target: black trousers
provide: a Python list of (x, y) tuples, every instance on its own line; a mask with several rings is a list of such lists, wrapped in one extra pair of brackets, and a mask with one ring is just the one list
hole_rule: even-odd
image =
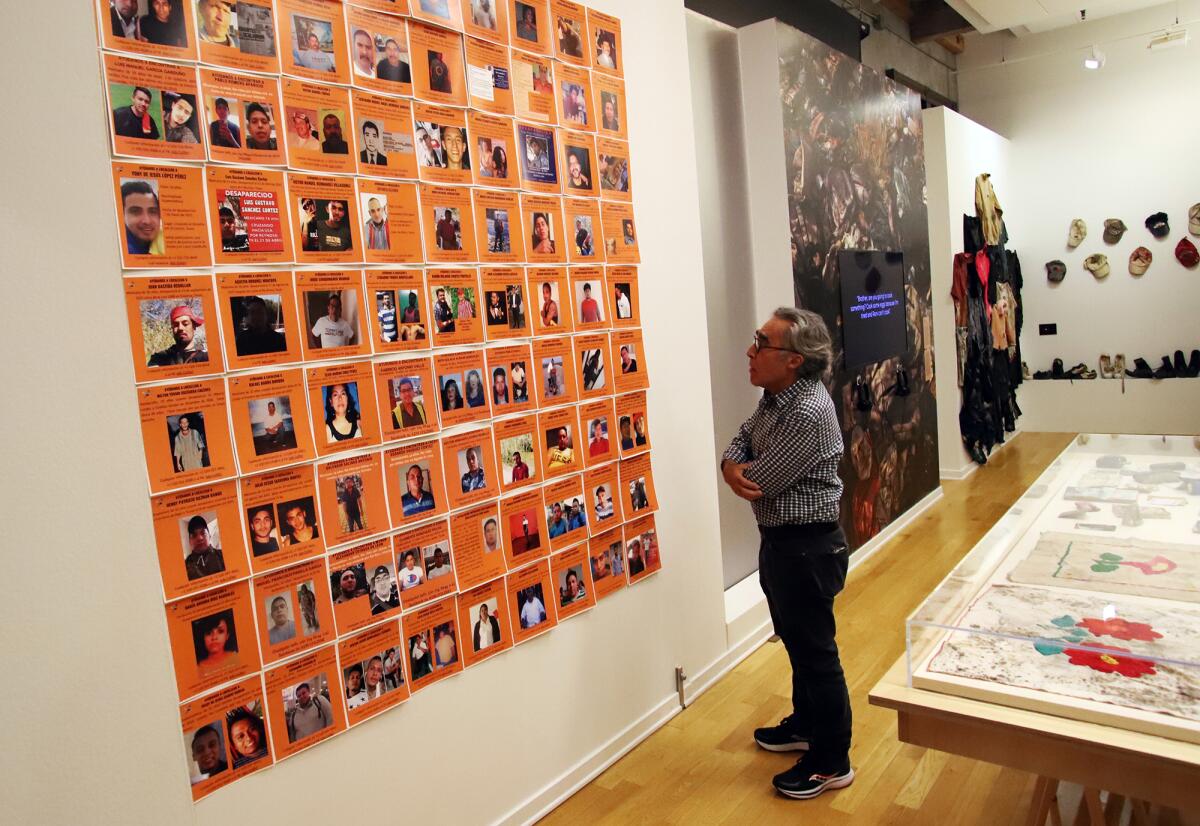
[(834, 598), (844, 587), (849, 555), (844, 533), (835, 522), (769, 527), (760, 527), (759, 575), (776, 633), (781, 638), (789, 657), (793, 673), (792, 695), (794, 731), (811, 738), (810, 759), (818, 765), (839, 764), (848, 758), (851, 739), (852, 715), (847, 686), (835, 638)]

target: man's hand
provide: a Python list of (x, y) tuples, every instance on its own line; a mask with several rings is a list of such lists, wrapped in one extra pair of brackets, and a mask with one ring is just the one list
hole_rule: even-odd
[(748, 501), (755, 501), (764, 495), (759, 486), (745, 477), (745, 470), (751, 463), (743, 463), (739, 464), (727, 461), (723, 466), (722, 470), (725, 481), (736, 495)]

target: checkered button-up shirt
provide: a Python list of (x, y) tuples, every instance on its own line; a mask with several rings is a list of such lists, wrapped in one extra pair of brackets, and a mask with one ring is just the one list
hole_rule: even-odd
[(838, 521), (843, 484), (837, 472), (843, 451), (843, 441), (834, 404), (823, 384), (814, 378), (798, 379), (779, 394), (764, 393), (753, 414), (742, 425), (723, 455), (724, 459), (737, 463), (750, 463), (745, 472), (745, 477), (759, 486), (765, 495), (751, 504), (759, 526), (769, 526)]

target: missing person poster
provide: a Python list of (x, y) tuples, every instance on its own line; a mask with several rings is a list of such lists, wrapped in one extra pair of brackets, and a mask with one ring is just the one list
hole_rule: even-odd
[(556, 591), (558, 619), (561, 621), (594, 607), (597, 602), (591, 577), (589, 550), (588, 544), (582, 544), (550, 558), (551, 576)]
[(475, 185), (504, 188), (515, 188), (519, 186), (519, 166), (516, 154), (517, 148), (512, 120), (506, 117), (498, 117), (469, 109), (468, 114), (468, 131), (472, 138), (472, 150), (476, 163), (472, 166)]
[(289, 125), (280, 102), (278, 77), (265, 77), (201, 68), (199, 74), (204, 119), (202, 127), (207, 137), (209, 159), (216, 162), (276, 166), (283, 166), (286, 162), (284, 131)]
[(533, 355), (536, 379), (536, 394), (539, 408), (546, 408), (563, 404), (574, 404), (578, 399), (578, 393), (571, 338), (566, 336), (535, 339), (533, 343)]
[(440, 268), (425, 270), (432, 303), (432, 339), (435, 347), (483, 343), (483, 324), (479, 316), (478, 272), (473, 268)]
[(570, 283), (575, 315), (575, 331), (580, 332), (608, 330), (611, 326), (611, 309), (607, 300), (603, 267), (577, 266), (570, 268)]
[(240, 467), (244, 475), (309, 461), (315, 457), (312, 433), (309, 428), (304, 377), (300, 368), (234, 376), (228, 378), (228, 392), (234, 439)]
[(366, 274), (366, 293), (374, 351), (381, 354), (407, 352), (428, 349), (430, 345), (428, 326), (428, 303), (423, 273), (417, 269), (367, 269)]
[(239, 265), (266, 263), (291, 263), (293, 259), (290, 225), (282, 171), (206, 166), (207, 195), (212, 243), (216, 263)]
[[(485, 323), (486, 338), (490, 341), (529, 337), (532, 333), (526, 310), (526, 281), (524, 267), (484, 267), (481, 271), (483, 294), (481, 308)], [(497, 398), (507, 396), (507, 373), (506, 387), (493, 389), (493, 406), (502, 402)]]
[(416, 147), (413, 129), (412, 101), (356, 90), (351, 93), (355, 115), (354, 128), (359, 150), (357, 158), (359, 174), (377, 177), (415, 179), (418, 175)]
[(448, 510), (444, 481), (442, 449), (439, 440), (417, 442), (386, 450), (383, 457), (387, 486), (388, 505), (393, 525), (400, 527), (444, 515)]
[[(586, 198), (564, 198), (565, 222), (568, 235), (568, 254), (572, 264), (593, 264), (597, 266), (582, 268), (594, 281), (596, 271), (602, 272), (600, 265), (605, 260), (605, 240), (598, 201)], [(606, 321), (611, 316), (605, 311), (603, 295), (594, 294), (593, 297), (602, 305), (596, 308), (603, 317), (599, 321)], [(598, 285), (593, 282), (592, 286), (594, 293)], [(576, 300), (576, 306), (580, 307), (580, 300)], [(596, 324), (594, 316), (593, 321), (585, 323)], [(606, 322), (603, 327), (612, 326)]]
[(493, 426), (493, 432), (501, 490), (506, 493), (541, 482), (542, 454), (536, 415), (532, 414), (497, 420)]
[(612, 324), (614, 328), (631, 327), (639, 327), (641, 323), (639, 303), (638, 274), (637, 268), (632, 266), (609, 266), (607, 270), (608, 289), (611, 297), (612, 317)]
[(264, 663), (268, 664), (297, 655), (332, 641), (336, 637), (330, 586), (324, 560), (313, 559), (292, 566), (256, 576), (252, 583), (254, 605), (258, 620), (259, 643)]
[[(346, 5), (346, 21), (349, 38), (352, 82), (357, 87), (393, 95), (411, 96), (413, 92), (411, 65), (406, 21), (393, 13), (387, 14)], [(387, 10), (395, 12), (394, 7)]]
[(592, 76), (594, 111), (597, 122), (597, 131), (600, 136), (628, 140), (626, 120), (625, 84), (621, 79), (596, 72)]
[(594, 595), (597, 601), (606, 597), (626, 586), (623, 533), (619, 526), (593, 537), (588, 544), (589, 563), (592, 578)]
[(456, 509), (497, 497), (500, 491), (499, 479), (494, 461), (492, 431), (487, 427), (443, 437), (443, 463), (446, 475), (446, 486), (451, 508)]
[(451, 541), (455, 557), (455, 566), (459, 589), (464, 590), (504, 575), (506, 568), (498, 508), (495, 500), (453, 514), (450, 519)]
[(417, 145), (418, 174), (421, 180), (426, 182), (459, 185), (471, 184), (472, 179), (471, 166), (473, 151), (464, 110), (447, 106), (434, 105), (418, 102), (412, 107)]
[(333, 598), (333, 611), (338, 635), (343, 636), (400, 614), (400, 593), (391, 540), (385, 536), (331, 555), (328, 561), (330, 591)]
[(463, 670), (463, 664), (459, 653), (460, 639), (456, 598), (452, 595), (439, 602), (426, 606), (404, 616), (402, 622), (402, 632), (409, 659), (409, 669), (411, 690), (416, 691)]
[(621, 458), (626, 458), (649, 451), (651, 447), (647, 417), (646, 391), (640, 391), (618, 396), (616, 400), (616, 410)]
[(567, 0), (550, 0), (550, 8), (553, 27), (552, 36), (555, 57), (564, 62), (587, 68), (590, 64), (586, 18), (587, 10), (583, 5)]
[(230, 370), (300, 362), (301, 357), (301, 328), (298, 319), (291, 271), (221, 273), (217, 274), (217, 300), (221, 308), (221, 322)]
[(596, 116), (592, 106), (592, 93), (590, 73), (587, 69), (560, 64), (556, 70), (556, 87), (555, 94), (559, 124), (568, 129), (580, 130), (579, 134), (585, 131), (589, 133), (596, 131)]
[(532, 314), (534, 334), (539, 336), (550, 335), (561, 335), (572, 332), (574, 327), (569, 284), (566, 267), (529, 267), (527, 271), (530, 298), (533, 303)]
[(198, 167), (112, 162), (112, 171), (115, 203), (122, 228), (119, 232), (122, 266), (127, 269), (198, 268), (212, 265), (206, 216), (202, 170)]
[(581, 476), (577, 474), (547, 484), (543, 491), (547, 530), (551, 553), (555, 553), (577, 543), (585, 541), (588, 537), (588, 516)]
[(630, 585), (661, 569), (661, 561), (657, 534), (653, 514), (628, 523), (624, 527), (624, 534), (628, 575)]
[(412, 438), (434, 433), (438, 430), (437, 399), (430, 357), (375, 362), (375, 380), (381, 428), (384, 442)]
[(463, 17), (461, 4), (453, 0), (417, 0), (411, 4), (409, 13), (414, 18), (459, 31), (463, 30)]
[(463, 20), (465, 33), (473, 38), (482, 38), (505, 47), (509, 42), (508, 3), (504, 0), (461, 0), (463, 7)]
[(617, 458), (616, 437), (613, 431), (616, 420), (612, 398), (606, 397), (595, 401), (583, 403), (579, 407), (580, 425), (586, 437), (586, 447), (583, 452), (586, 467), (591, 468)]
[(279, 75), (280, 67), (276, 21), (271, 4), (265, 0), (232, 3), (209, 0), (199, 0), (195, 4), (201, 62), (227, 67), (236, 70)]
[(553, 410), (538, 413), (538, 435), (542, 442), (543, 468), (543, 479), (549, 479), (580, 471), (584, 466), (582, 455), (582, 435), (579, 431), (577, 411), (574, 405)]
[[(594, 138), (590, 133), (566, 131), (560, 129), (557, 134), (561, 153), (561, 167), (563, 174), (564, 191), (569, 196), (585, 198), (594, 198), (599, 196), (601, 192), (597, 174), (599, 164)], [(599, 207), (594, 201), (575, 202), (575, 212), (580, 212), (587, 203), (598, 213)], [(590, 229), (598, 238), (600, 230), (599, 214), (595, 214), (595, 224)], [(598, 240), (594, 246), (602, 250), (604, 244)], [(582, 251), (578, 254), (584, 257), (596, 254)], [(604, 260), (601, 251), (598, 256), (590, 260)]]
[(236, 483), (229, 481), (151, 498), (155, 538), (165, 601), (170, 601), (244, 578), (249, 575)]
[(611, 264), (621, 263), (630, 264), (639, 262), (640, 258), (632, 204), (626, 203), (614, 203), (605, 201), (600, 204), (604, 237), (606, 260)]
[(629, 459), (623, 459), (619, 464), (620, 482), (622, 491), (624, 510), (627, 519), (633, 519), (656, 510), (658, 506), (653, 480), (650, 453), (645, 453)]
[(500, 516), (506, 562), (510, 571), (547, 556), (549, 552), (549, 541), (546, 534), (542, 488), (535, 487), (500, 500)]
[(584, 474), (584, 486), (590, 509), (589, 520), (592, 534), (619, 526), (624, 520), (623, 503), (626, 499), (621, 495), (618, 471), (618, 466), (614, 463), (590, 467)]
[[(597, 158), (596, 171), (599, 182), (601, 196), (606, 202), (613, 201), (628, 203), (632, 199), (629, 147), (626, 142), (605, 137), (597, 137), (596, 142)], [(617, 232), (609, 232), (606, 224), (605, 231), (607, 242), (606, 252), (613, 252), (615, 241), (623, 241), (623, 227), (618, 226)], [(613, 259), (610, 255), (608, 263), (623, 263), (624, 259)], [(630, 209), (629, 218), (633, 217)]]
[(488, 375), (491, 387), (493, 410), (495, 415), (504, 415), (534, 410), (536, 397), (530, 383), (536, 380), (530, 345), (523, 344), (486, 348)]
[(360, 217), (352, 178), (288, 173), (289, 207), (292, 212), (293, 242), (296, 262), (303, 264), (313, 264), (347, 262), (352, 263), (364, 261), (360, 233)]
[(324, 173), (352, 174), (357, 169), (353, 137), (349, 93), (345, 88), (303, 81), (285, 77), (282, 81), (282, 100), (289, 128), (286, 132), (288, 163), (291, 168)]
[(277, 760), (282, 760), (345, 730), (346, 726), (345, 708), (337, 696), (342, 690), (334, 645), (330, 645), (265, 671), (264, 679), (272, 743)]
[(556, 196), (561, 190), (556, 131), (553, 127), (529, 124), (518, 121), (516, 125), (516, 161), (519, 167), (521, 187), (525, 190)]
[(410, 7), (409, 0), (348, 0), (347, 5), (351, 5), (370, 10), (384, 12), (394, 15), (410, 15)]
[(649, 385), (649, 381), (640, 329), (619, 329), (611, 334), (611, 364), (615, 382), (615, 391), (621, 393), (646, 389)]
[[(489, 263), (514, 263), (525, 260), (525, 245), (518, 197), (516, 193), (484, 189), (473, 189), (473, 199), (477, 230), (477, 245), (480, 260)], [(488, 316), (489, 329), (502, 321), (498, 312)]]
[(197, 109), (197, 83), (195, 67), (137, 59), (106, 53), (103, 58), (110, 117), (110, 132), (114, 155), (139, 158), (201, 161), (206, 158)]
[(350, 70), (342, 3), (338, 0), (277, 0), (276, 5), (279, 21), (277, 27), (283, 73), (297, 78), (342, 85), (350, 83)]
[(261, 676), (257, 674), (238, 683), (199, 697), (180, 706), (180, 718), (193, 802), (199, 800), (218, 789), (273, 763), (264, 720), (264, 708)]
[(317, 472), (321, 509), (321, 519), (327, 546), (335, 546), (360, 540), (372, 535), (390, 530), (383, 485), (380, 453), (374, 452), (330, 461), (317, 465)]
[(558, 123), (554, 98), (553, 62), (549, 57), (536, 55), (514, 50), (511, 54), (511, 76), (514, 114), (521, 119), (553, 126)]
[(171, 10), (152, 9), (149, 2), (134, 0), (96, 0), (97, 24), (102, 46), (106, 49), (161, 58), (194, 62), (197, 58), (196, 35), (191, 15)]
[(412, 183), (357, 178), (360, 214), (365, 216), (362, 230), (366, 263), (389, 264), (422, 262), (421, 230), (416, 185)]
[(301, 338), (305, 360), (316, 360), (371, 355), (370, 342), (364, 334), (368, 328), (362, 318), (363, 304), (361, 300), (362, 280), (360, 271), (333, 270), (329, 271), (300, 271), (296, 273), (296, 295), (299, 303), (300, 321), (303, 331)]
[(457, 590), (454, 567), (457, 559), (451, 554), (448, 523), (444, 519), (402, 532), (392, 538), (392, 547), (403, 607), (407, 610), (424, 603), (453, 594)]
[[(513, 103), (508, 49), (503, 45), (467, 36), (465, 44), (466, 63), (469, 103), (472, 108), (500, 115), (512, 116), (513, 112)], [(472, 6), (480, 6), (480, 0), (473, 0)], [(480, 163), (488, 162), (486, 158), (477, 158)]]
[(528, 239), (527, 258), (531, 264), (562, 264), (566, 262), (567, 247), (569, 240), (564, 237), (562, 199), (556, 196), (521, 194), (521, 205), (525, 231)]
[(552, 26), (546, 0), (496, 0), (507, 5), (510, 29), (510, 42), (514, 48), (549, 56), (552, 52), (551, 36)]
[(322, 457), (381, 444), (380, 430), (375, 401), (376, 395), (371, 361), (355, 361), (308, 369), (306, 375), (316, 454)]
[[(468, 99), (463, 63), (463, 35), (417, 22), (409, 22), (409, 42), (412, 58), (414, 95), (419, 99), (435, 104), (459, 107), (466, 107)], [(457, 4), (447, 1), (446, 5), (457, 8)]]
[(458, 595), (459, 628), (463, 629), (462, 655), (467, 668), (512, 648), (513, 642), (509, 623), (510, 615), (504, 577), (492, 581), (464, 591)]
[(478, 261), (475, 232), (470, 190), (466, 187), (461, 187), (421, 184), (419, 188), (426, 260), (430, 263), (456, 263)]
[(557, 624), (556, 608), (548, 561), (543, 560), (506, 576), (506, 589), (510, 604), (510, 616), (515, 644), (519, 644), (551, 629)]
[(250, 537), (250, 564), (254, 573), (258, 574), (325, 554), (325, 545), (319, 524), (313, 465), (303, 465), (240, 479), (246, 529)]
[(150, 491), (155, 494), (236, 476), (227, 417), (224, 382), (218, 379), (139, 388), (137, 392)]
[(439, 353), (434, 356), (434, 371), (439, 397), (439, 416), (444, 427), (486, 420), (491, 417), (490, 393), (487, 385), (483, 351), (477, 349), (450, 353)]
[(409, 698), (410, 694), (404, 668), (405, 657), (399, 622), (389, 621), (342, 640), (337, 647), (342, 673), (343, 695), (348, 723), (352, 726), (398, 705)]
[(259, 670), (260, 665), (248, 582), (244, 581), (167, 603), (165, 610), (175, 669), (179, 700), (184, 700), (227, 682), (244, 677)]
[(209, 375), (222, 371), (222, 343), (218, 327), (210, 277), (205, 275), (124, 279), (127, 315), (136, 381), (141, 382)]
[(607, 74), (620, 77), (624, 75), (624, 54), (622, 48), (621, 21), (617, 18), (588, 7), (587, 12), (592, 68), (599, 74)]

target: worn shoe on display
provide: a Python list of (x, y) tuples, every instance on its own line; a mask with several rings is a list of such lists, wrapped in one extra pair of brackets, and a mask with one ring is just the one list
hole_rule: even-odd
[(1106, 354), (1102, 354), (1099, 359), (1099, 374), (1101, 379), (1111, 379), (1115, 377), (1111, 357)]
[(1114, 378), (1119, 378), (1123, 377), (1126, 371), (1126, 360), (1124, 354), (1119, 353), (1114, 355), (1113, 360), (1113, 370)]
[(1174, 353), (1172, 364), (1176, 377), (1184, 378), (1188, 376), (1188, 367), (1182, 350), (1176, 350)]
[(811, 799), (828, 790), (845, 788), (853, 783), (854, 773), (848, 759), (835, 766), (818, 766), (806, 755), (792, 768), (775, 776), (772, 783), (778, 792), (795, 799)]
[(1022, 372), (1022, 376), (1023, 380), (1032, 380), (1032, 375), (1027, 363), (1022, 360), (1021, 366)]
[(1147, 379), (1155, 377), (1148, 363), (1142, 358), (1137, 358), (1134, 360), (1135, 370), (1125, 370), (1126, 375), (1133, 378), (1143, 378)]
[(1156, 379), (1176, 378), (1176, 374), (1169, 356), (1163, 356), (1161, 366), (1153, 371), (1152, 377)]
[(810, 748), (810, 737), (796, 732), (793, 722), (795, 717), (789, 714), (777, 726), (757, 728), (754, 732), (754, 738), (757, 745), (765, 750), (775, 752), (806, 751)]
[(1077, 379), (1092, 380), (1097, 378), (1097, 373), (1089, 368), (1085, 363), (1079, 363), (1070, 369), (1067, 373), (1066, 377), (1070, 379)]
[(1053, 360), (1051, 370), (1051, 378), (1058, 380), (1070, 378), (1066, 372), (1061, 358), (1057, 358)]
[(1192, 349), (1188, 363), (1187, 376), (1190, 377), (1200, 377), (1200, 349)]
[(1129, 263), (1129, 271), (1131, 275), (1140, 276), (1144, 274), (1149, 268), (1153, 260), (1153, 256), (1150, 250), (1143, 246), (1139, 246), (1130, 254)]

